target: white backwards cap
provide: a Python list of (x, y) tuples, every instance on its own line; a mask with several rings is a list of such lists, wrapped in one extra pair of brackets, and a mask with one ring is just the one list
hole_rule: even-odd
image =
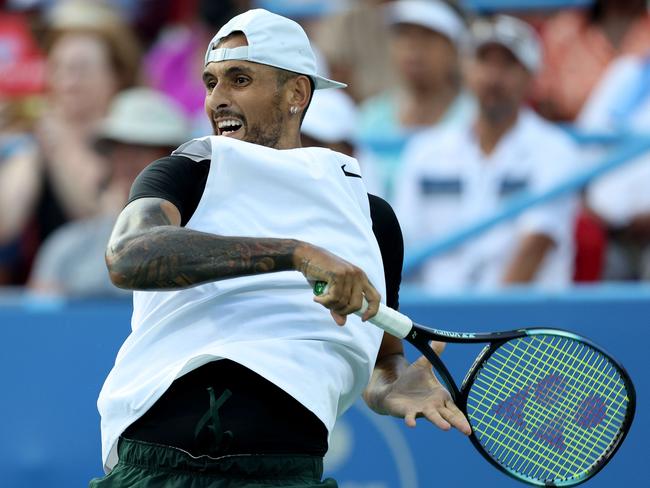
[[(222, 27), (210, 42), (205, 57), (205, 64), (230, 60), (243, 60), (266, 65), (309, 76), (313, 81), (316, 89), (335, 88), (344, 88), (346, 84), (331, 80), (317, 74), (316, 65), (316, 59), (307, 36), (299, 24), (285, 17), (275, 14), (263, 9), (253, 9), (234, 17)], [(234, 48), (217, 48), (219, 41), (230, 34), (241, 31), (246, 37), (248, 45)]]

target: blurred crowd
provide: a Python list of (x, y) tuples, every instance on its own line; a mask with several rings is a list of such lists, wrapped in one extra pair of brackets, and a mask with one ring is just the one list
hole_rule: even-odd
[[(109, 283), (102, 256), (115, 218), (127, 200), (132, 181), (143, 168), (189, 139), (212, 133), (203, 109), (205, 90), (201, 78), (205, 50), (215, 31), (233, 15), (259, 6), (290, 17), (302, 24), (316, 48), (322, 74), (349, 84), (346, 90), (323, 90), (314, 96), (303, 125), (303, 144), (324, 146), (359, 158), (368, 190), (391, 202), (402, 225), (407, 254), (491, 216), (522, 191), (544, 192), (606, 157), (607, 145), (578, 146), (567, 130), (567, 125), (596, 134), (650, 134), (650, 18), (647, 0), (594, 0), (576, 8), (543, 8), (544, 1), (513, 1), (511, 11), (485, 13), (490, 1), (381, 0), (0, 0), (0, 285), (27, 286), (38, 292), (80, 296), (124, 294)], [(523, 282), (556, 289), (584, 281), (650, 279), (650, 154), (573, 193), (536, 206), (440, 255), (432, 257), (404, 279), (441, 293), (472, 289), (489, 290)]]

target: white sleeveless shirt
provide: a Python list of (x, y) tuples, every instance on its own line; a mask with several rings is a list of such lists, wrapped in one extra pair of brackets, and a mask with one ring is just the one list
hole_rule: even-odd
[[(109, 471), (117, 462), (116, 443), (122, 432), (149, 409), (178, 377), (215, 359), (228, 358), (254, 371), (290, 394), (319, 418), (330, 432), (337, 417), (351, 405), (367, 384), (375, 362), (382, 335), (379, 329), (351, 315), (344, 327), (337, 326), (326, 309), (313, 301), (313, 292), (301, 272), (290, 271), (221, 280), (177, 291), (134, 292), (132, 332), (123, 345), (99, 396), (98, 406), (102, 419), (102, 453), (105, 470)], [(362, 268), (384, 298), (386, 292), (380, 251), (372, 229), (368, 198), (362, 179), (349, 174), (360, 174), (359, 164), (353, 158), (322, 148), (278, 150), (223, 137), (211, 136), (187, 142), (173, 153), (196, 161), (212, 158), (204, 192), (187, 228), (219, 235), (273, 238), (295, 238), (321, 247)]]

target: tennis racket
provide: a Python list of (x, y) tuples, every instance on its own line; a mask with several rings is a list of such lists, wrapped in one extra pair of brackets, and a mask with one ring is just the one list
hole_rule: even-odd
[[(457, 405), (467, 417), (472, 428), (470, 439), (477, 450), (495, 467), (518, 480), (537, 486), (574, 486), (587, 480), (601, 470), (617, 451), (631, 426), (635, 411), (636, 395), (631, 379), (621, 364), (601, 348), (579, 335), (563, 330), (547, 328), (528, 328), (492, 333), (454, 332), (428, 328), (414, 323), (406, 316), (381, 304), (378, 313), (368, 321), (394, 336), (408, 341), (426, 357), (438, 373)], [(487, 343), (467, 373), (459, 390), (450, 373), (429, 345), (432, 340), (456, 343)], [(324, 282), (317, 282), (313, 288), (316, 295), (324, 294), (328, 285)], [(363, 307), (357, 314), (361, 316), (368, 306), (364, 299)]]

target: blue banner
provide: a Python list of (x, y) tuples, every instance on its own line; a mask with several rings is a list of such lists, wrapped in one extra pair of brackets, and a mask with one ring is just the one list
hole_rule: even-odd
[[(95, 402), (103, 381), (111, 367), (118, 349), (129, 331), (130, 303), (121, 301), (64, 303), (32, 301), (20, 302), (0, 306), (0, 333), (3, 349), (0, 359), (0, 380), (4, 390), (0, 404), (0, 486), (14, 488), (71, 488), (87, 486), (89, 478), (101, 475), (99, 420)], [(589, 483), (589, 487), (646, 486), (647, 482), (640, 466), (647, 461), (648, 448), (645, 439), (650, 433), (650, 415), (645, 407), (650, 384), (646, 357), (650, 336), (650, 301), (644, 293), (636, 296), (603, 293), (591, 301), (584, 296), (534, 296), (487, 299), (405, 300), (404, 311), (423, 323), (442, 328), (483, 331), (529, 326), (551, 326), (571, 329), (594, 340), (623, 362), (636, 384), (639, 408), (631, 433), (613, 461)], [(470, 442), (457, 432), (442, 432), (420, 419), (416, 428), (410, 430), (399, 420), (375, 415), (360, 401), (341, 418), (332, 436), (326, 462), (327, 474), (337, 479), (342, 488), (491, 487), (508, 488), (522, 485), (494, 469), (474, 449)], [(459, 382), (481, 346), (449, 345), (443, 358)]]

